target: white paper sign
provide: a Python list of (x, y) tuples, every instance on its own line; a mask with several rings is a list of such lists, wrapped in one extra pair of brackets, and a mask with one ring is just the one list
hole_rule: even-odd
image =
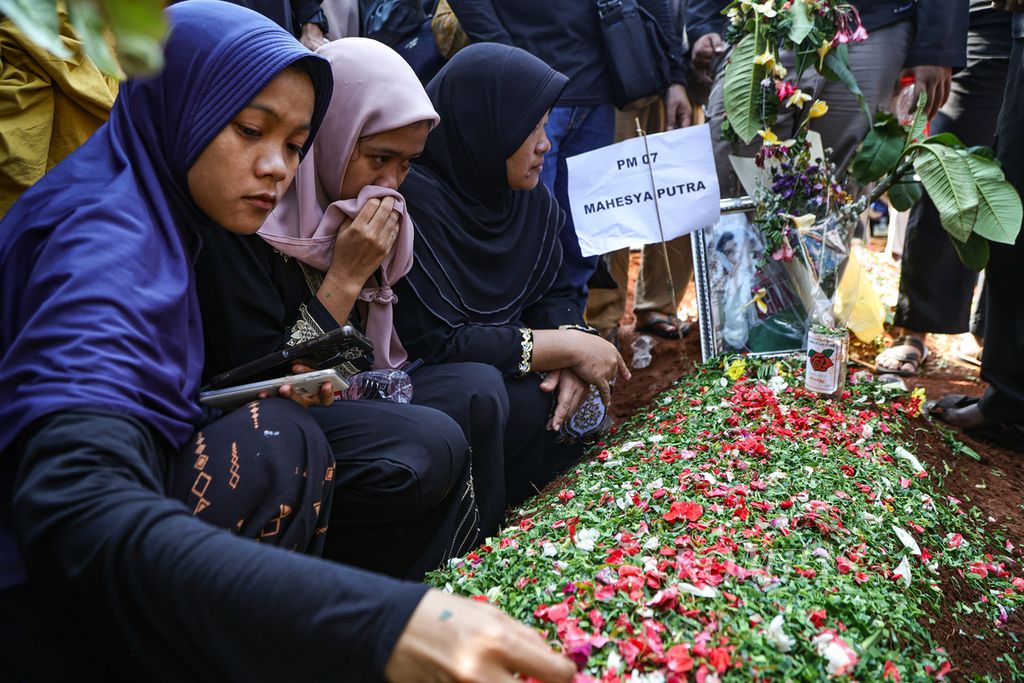
[(588, 256), (599, 255), (632, 245), (657, 243), (662, 239), (658, 225), (659, 208), (665, 240), (669, 240), (716, 223), (719, 217), (720, 194), (709, 128), (706, 124), (647, 136), (646, 149), (643, 138), (635, 138), (568, 158), (568, 192), (571, 211), (582, 254)]

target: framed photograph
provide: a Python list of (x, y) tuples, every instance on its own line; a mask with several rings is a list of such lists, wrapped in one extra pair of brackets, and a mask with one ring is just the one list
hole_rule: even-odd
[(792, 265), (765, 258), (763, 241), (744, 210), (750, 207), (737, 201), (737, 208), (728, 211), (724, 201), (722, 216), (716, 224), (692, 234), (692, 248), (703, 361), (724, 353), (739, 353), (767, 356), (800, 352), (804, 349), (808, 315), (802, 302), (798, 284), (799, 276)]

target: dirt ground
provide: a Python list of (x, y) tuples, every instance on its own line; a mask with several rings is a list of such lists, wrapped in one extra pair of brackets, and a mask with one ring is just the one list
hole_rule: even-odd
[[(940, 429), (923, 416), (914, 420), (912, 436), (918, 457), (928, 465), (931, 471), (942, 475), (950, 494), (979, 509), (993, 532), (989, 552), (1012, 557), (1018, 568), (1024, 554), (1024, 455), (958, 433), (959, 440), (977, 454), (978, 460), (954, 451)], [(945, 647), (957, 665), (945, 680), (965, 680), (968, 675), (989, 673), (1011, 681), (1015, 675), (1000, 658), (1012, 642), (1004, 638), (978, 638), (978, 634), (990, 633), (992, 625), (978, 615), (947, 609), (936, 615), (931, 630), (936, 640)], [(656, 339), (650, 367), (633, 371), (633, 379), (615, 387), (612, 414), (616, 424), (631, 416), (701, 360), (698, 326), (694, 324), (689, 334), (680, 340)], [(919, 376), (907, 379), (908, 388), (923, 387), (930, 399), (954, 392), (979, 397), (986, 387), (979, 377), (978, 368), (956, 359), (959, 339), (942, 335), (929, 337), (931, 353)], [(631, 363), (631, 343), (636, 336), (632, 311), (632, 292), (641, 255), (634, 251), (631, 262), (626, 313), (619, 328), (624, 360)], [(947, 604), (974, 604), (989, 598), (970, 588), (960, 575), (952, 574), (941, 577)], [(879, 345), (853, 344), (850, 362), (872, 370)], [(697, 309), (692, 279), (681, 307), (682, 316), (695, 323)], [(1024, 614), (1011, 614), (1006, 628), (1018, 637), (1017, 647), (1024, 648)], [(881, 262), (890, 290), (898, 281), (898, 264)], [(887, 329), (886, 343), (893, 337)], [(1006, 540), (1014, 550), (1007, 551)]]

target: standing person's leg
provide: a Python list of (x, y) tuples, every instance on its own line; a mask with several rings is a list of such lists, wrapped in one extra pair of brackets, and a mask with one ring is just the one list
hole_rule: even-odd
[[(1014, 245), (992, 243), (990, 259), (986, 270), (985, 343), (981, 375), (990, 385), (979, 405), (982, 414), (987, 420), (1024, 426), (1024, 311), (1024, 300), (1021, 296), (1022, 273), (1024, 269), (1024, 230), (1018, 235)], [(997, 125), (996, 150), (1006, 176), (1019, 193), (1024, 194), (1024, 84), (1024, 39), (1016, 38), (1013, 43), (1003, 104)]]
[[(873, 31), (868, 41), (848, 45), (850, 67), (856, 77), (869, 111), (873, 112), (878, 106), (887, 102), (905, 59), (913, 29), (910, 21), (902, 21)], [(811, 69), (807, 69), (799, 85), (804, 91), (826, 101), (829, 107), (828, 114), (811, 123), (811, 128), (821, 133), (824, 146), (833, 149), (833, 159), (841, 173), (852, 157), (871, 124), (854, 95), (842, 83), (828, 81)], [(721, 140), (722, 124), (725, 116), (724, 97), (724, 69), (728, 59), (723, 59), (716, 75), (707, 106), (707, 115), (710, 126), (722, 196), (729, 197), (745, 194), (729, 163), (728, 154), (753, 157), (759, 146), (759, 139), (746, 146)], [(792, 137), (804, 116), (801, 110), (782, 108), (773, 129), (780, 138)], [(782, 53), (781, 62), (792, 74), (795, 68), (792, 53)]]
[[(637, 329), (646, 328), (661, 336), (676, 337), (679, 333), (679, 325), (684, 325), (677, 317), (678, 309), (685, 295), (693, 273), (690, 236), (686, 235), (667, 242), (664, 248), (660, 243), (644, 246), (643, 264), (639, 274), (635, 293), (634, 310), (637, 322)], [(670, 282), (675, 288), (675, 298), (673, 298)], [(665, 248), (668, 252), (668, 262), (666, 265)]]
[[(923, 343), (928, 333), (957, 334), (969, 331), (972, 300), (979, 275), (963, 265), (942, 225), (935, 205), (926, 194), (911, 211), (903, 253), (899, 294), (894, 324)], [(969, 60), (967, 67), (953, 76), (950, 97), (931, 123), (931, 134), (951, 132), (967, 145), (992, 145), (1006, 82), (1008, 59), (990, 58)], [(875, 360), (880, 370), (916, 372), (918, 363), (902, 363), (900, 359), (921, 354), (918, 348), (904, 344), (890, 347)]]
[[(629, 258), (629, 248), (625, 248), (603, 255), (612, 277), (618, 284), (617, 289), (597, 289), (591, 290), (588, 297), (586, 318), (589, 324), (598, 329), (601, 336), (617, 344), (617, 336), (619, 323), (624, 313), (627, 297)], [(661, 132), (665, 126), (665, 111), (663, 101), (659, 100), (640, 110), (623, 111), (615, 110), (615, 126), (614, 141), (618, 142), (636, 137), (637, 119), (644, 132), (651, 133)]]
[(597, 329), (602, 337), (613, 343), (617, 343), (618, 328), (625, 310), (629, 272), (630, 251), (628, 247), (604, 255), (609, 270), (613, 279), (619, 284), (616, 289), (591, 289), (587, 298), (586, 322)]
[(451, 417), (462, 429), (471, 450), (472, 475), (476, 500), (479, 510), (481, 539), (497, 533), (505, 511), (504, 442), (509, 416), (509, 402), (504, 380), (500, 372), (491, 365), (466, 362), (424, 366), (413, 373), (413, 404), (434, 408)]
[[(966, 429), (977, 429), (1008, 447), (1021, 449), (1024, 442), (1024, 346), (1024, 299), (1020, 297), (1021, 275), (1024, 270), (1024, 232), (1018, 234), (1015, 245), (990, 243), (990, 257), (986, 270), (985, 297), (985, 347), (982, 359), (981, 377), (990, 384), (980, 402), (960, 401), (954, 395), (940, 401), (931, 410), (953, 425)], [(1013, 42), (1003, 103), (997, 124), (996, 151), (1007, 179), (1019, 192), (1024, 192), (1024, 97), (1024, 38)]]
[[(585, 305), (588, 288), (587, 283), (596, 268), (598, 256), (583, 257), (578, 242), (568, 200), (568, 175), (566, 158), (611, 144), (614, 136), (614, 107), (610, 104), (590, 107), (552, 108), (547, 128), (553, 149), (548, 153), (540, 178), (550, 190), (566, 214), (566, 221), (560, 234), (560, 240), (563, 250), (563, 267), (571, 282), (579, 291), (581, 307)], [(558, 136), (557, 146), (553, 136)]]
[[(913, 27), (911, 21), (901, 21), (873, 31), (867, 41), (849, 44), (849, 65), (863, 94), (867, 110), (872, 113), (878, 108), (887, 109), (908, 51), (913, 34)], [(800, 87), (816, 98), (827, 102), (829, 109), (826, 115), (811, 122), (810, 128), (821, 133), (824, 147), (833, 149), (832, 158), (840, 178), (856, 152), (857, 147), (869, 130), (871, 123), (856, 98), (843, 83), (829, 81), (809, 69), (801, 80)], [(795, 120), (791, 133), (800, 120)]]
[(275, 398), (256, 401), (230, 412), (199, 430), (168, 467), (166, 490), (168, 496), (184, 502), (197, 518), (241, 536), (288, 549), (318, 555), (322, 554), (334, 489), (334, 457), (321, 430), (306, 416), (306, 410), (291, 400)]

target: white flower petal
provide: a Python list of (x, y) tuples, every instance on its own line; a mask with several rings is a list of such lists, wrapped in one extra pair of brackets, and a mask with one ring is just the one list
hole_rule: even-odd
[(578, 531), (575, 536), (575, 544), (577, 548), (586, 551), (593, 551), (597, 540), (600, 536), (599, 530), (586, 528)]
[(894, 525), (893, 524), (892, 529), (904, 546), (908, 549), (916, 556), (921, 556), (921, 551), (919, 545), (911, 534), (907, 531)]
[(713, 598), (717, 598), (720, 594), (718, 590), (710, 586), (706, 586), (699, 588), (683, 581), (677, 584), (680, 591), (698, 597)]
[(767, 634), (769, 641), (773, 643), (777, 650), (782, 653), (789, 652), (796, 643), (795, 639), (784, 632), (784, 616), (781, 613), (772, 619), (767, 630)]
[(909, 587), (911, 582), (911, 571), (908, 559), (908, 556), (904, 555), (900, 563), (895, 570), (895, 573), (900, 575), (903, 582), (906, 587)]
[(917, 472), (924, 472), (925, 469), (918, 459), (911, 453), (901, 446), (897, 446), (895, 450), (895, 455), (908, 461), (913, 469)]

